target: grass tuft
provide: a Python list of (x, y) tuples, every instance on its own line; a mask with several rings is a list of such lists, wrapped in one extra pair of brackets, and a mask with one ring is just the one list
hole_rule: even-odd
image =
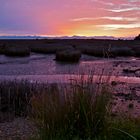
[(64, 88), (64, 90), (60, 90), (58, 86), (54, 87), (43, 92), (42, 94), (34, 96), (31, 100), (32, 108), (32, 113), (31, 117), (36, 123), (39, 128), (40, 132), (40, 136), (41, 140), (45, 140), (47, 139), (52, 140), (65, 138), (66, 140), (77, 139), (90, 139), (98, 137), (106, 133), (106, 130), (108, 126), (107, 117), (109, 113), (110, 109), (109, 110), (109, 105), (111, 97), (111, 94), (107, 87), (105, 86), (100, 87), (100, 92), (96, 93), (96, 91), (91, 84), (90, 87), (83, 87), (83, 84), (79, 83), (75, 82), (77, 83), (68, 88)]
[(38, 129), (38, 133), (36, 137), (31, 140), (125, 140), (140, 140), (140, 119), (132, 117), (127, 115), (123, 115), (122, 113), (112, 116), (112, 105), (113, 95), (109, 85), (107, 84), (96, 84), (92, 82), (92, 79), (89, 75), (89, 79), (85, 82), (84, 77), (81, 77), (81, 81), (73, 80), (70, 85), (45, 84), (37, 83), (31, 83), (28, 81), (6, 81), (0, 82), (0, 123), (5, 119), (12, 119), (5, 115), (10, 115), (14, 114), (15, 117), (27, 117), (31, 119), (31, 121), (35, 122), (36, 126)]

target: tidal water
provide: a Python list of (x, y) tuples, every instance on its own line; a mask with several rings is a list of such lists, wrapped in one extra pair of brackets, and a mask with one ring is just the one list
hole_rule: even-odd
[(120, 78), (121, 80), (119, 81), (133, 81), (135, 83), (139, 82), (140, 84), (140, 78), (133, 75), (127, 76), (122, 72), (123, 67), (130, 66), (135, 64), (135, 65), (139, 64), (140, 60), (136, 58), (118, 58), (114, 59), (102, 58), (97, 58), (92, 56), (82, 55), (82, 57), (79, 63), (64, 63), (55, 61), (55, 55), (51, 55), (39, 54), (32, 53), (30, 57), (19, 58), (17, 57), (7, 57), (3, 55), (0, 55), (0, 80), (5, 79), (26, 79), (40, 81), (56, 82), (63, 81), (61, 82), (66, 82), (71, 78), (69, 77), (75, 78), (77, 79), (79, 75), (84, 75), (88, 77), (88, 75), (92, 75), (96, 79), (98, 79), (99, 75), (103, 75), (103, 79), (107, 79), (108, 76), (110, 76), (112, 80), (116, 80), (117, 82)]

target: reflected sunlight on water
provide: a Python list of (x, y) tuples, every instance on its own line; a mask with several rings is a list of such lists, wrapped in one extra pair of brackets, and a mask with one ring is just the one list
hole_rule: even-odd
[(93, 75), (92, 77), (88, 75), (76, 75), (64, 74), (60, 74), (58, 75), (28, 75), (12, 76), (0, 76), (0, 80), (28, 80), (32, 82), (37, 82), (35, 81), (39, 82), (54, 83), (71, 83), (71, 81), (75, 80), (80, 81), (82, 78), (84, 81), (88, 81), (89, 79), (93, 81), (94, 82), (98, 82), (96, 83), (100, 82), (104, 83), (105, 82), (110, 82), (114, 81), (118, 82), (133, 83), (133, 84), (136, 83), (140, 83), (140, 78), (136, 77), (119, 76), (103, 76)]
[(61, 83), (59, 82), (65, 83), (69, 83), (71, 78), (72, 79), (78, 79), (79, 81), (80, 75), (84, 74), (84, 77), (86, 81), (90, 75), (93, 75), (93, 82), (97, 82), (101, 79), (103, 83), (104, 82), (108, 80), (113, 81), (119, 81), (129, 83), (140, 83), (140, 78), (135, 76), (136, 75), (125, 75), (123, 72), (123, 67), (135, 65), (138, 65), (140, 61), (139, 59), (130, 57), (126, 58), (120, 57), (113, 59), (98, 58), (90, 56), (84, 55), (82, 57), (80, 62), (71, 64), (72, 63), (59, 63), (54, 60), (55, 59), (55, 55), (34, 54), (34, 52), (30, 57), (20, 58), (15, 57), (17, 58), (6, 57), (1, 55), (0, 58), (0, 80), (7, 79), (5, 80), (24, 79), (35, 81), (53, 83)]

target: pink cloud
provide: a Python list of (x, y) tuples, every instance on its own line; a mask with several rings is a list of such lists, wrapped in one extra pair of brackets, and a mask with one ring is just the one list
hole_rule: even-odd
[[(98, 34), (107, 35), (118, 35), (120, 31), (120, 37), (124, 29), (126, 32), (126, 27), (131, 30), (133, 34), (138, 34), (138, 32), (140, 21), (140, 0), (25, 0), (21, 1), (17, 0), (1, 0), (0, 9), (0, 33), (13, 34), (19, 33), (24, 34), (29, 33), (27, 34), (50, 35), (70, 35), (74, 34), (89, 35), (94, 35)], [(123, 24), (122, 28), (108, 28), (108, 26), (113, 27), (113, 23), (117, 27)], [(136, 25), (138, 26), (133, 28), (133, 32), (131, 27)], [(127, 35), (131, 34), (128, 31)], [(129, 23), (131, 26), (128, 26)]]

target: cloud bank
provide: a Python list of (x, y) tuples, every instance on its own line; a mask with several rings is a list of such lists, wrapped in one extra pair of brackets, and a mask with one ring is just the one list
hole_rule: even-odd
[(54, 35), (52, 36), (61, 35), (83, 35), (87, 36), (98, 35), (102, 35), (125, 36), (134, 36), (139, 34), (140, 28), (140, 0), (84, 0), (69, 0), (71, 1), (65, 0), (22, 0), (24, 1), (16, 0), (1, 0), (0, 9), (0, 35)]

